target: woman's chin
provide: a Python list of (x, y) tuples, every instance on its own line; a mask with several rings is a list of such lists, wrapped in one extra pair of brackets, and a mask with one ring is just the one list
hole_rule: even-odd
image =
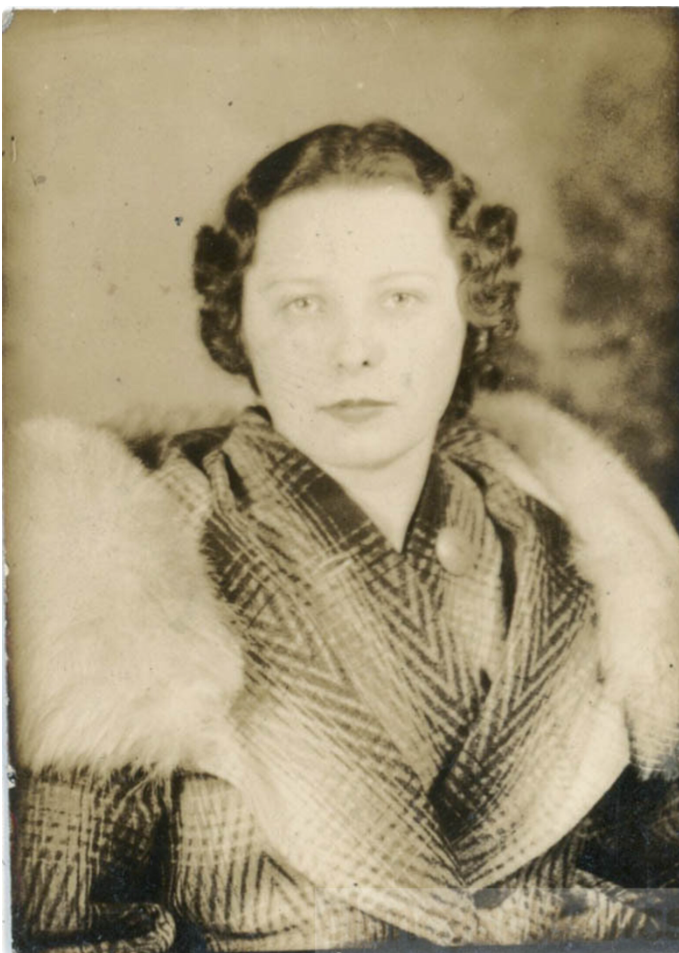
[(367, 436), (360, 438), (356, 437), (318, 442), (304, 451), (321, 469), (334, 470), (378, 470), (388, 467), (396, 461), (408, 454), (412, 447), (413, 443), (394, 439), (395, 434), (379, 434), (374, 432)]
[(414, 427), (413, 422), (397, 412), (397, 408), (389, 406), (379, 413), (365, 414), (349, 412), (345, 415), (318, 413), (308, 419), (304, 427), (299, 427), (299, 419), (289, 421), (273, 415), (275, 429), (322, 469), (377, 470), (387, 467), (413, 451), (419, 444), (431, 444), (439, 420), (424, 428), (419, 421)]

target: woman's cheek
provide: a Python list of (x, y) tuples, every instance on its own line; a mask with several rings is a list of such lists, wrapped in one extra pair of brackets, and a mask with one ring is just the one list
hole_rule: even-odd
[(327, 375), (319, 364), (318, 353), (311, 349), (298, 346), (288, 340), (276, 347), (270, 343), (265, 350), (261, 351), (254, 362), (255, 372), (263, 398), (271, 404), (270, 411), (277, 407), (300, 408), (309, 403), (315, 404), (315, 397), (326, 381)]

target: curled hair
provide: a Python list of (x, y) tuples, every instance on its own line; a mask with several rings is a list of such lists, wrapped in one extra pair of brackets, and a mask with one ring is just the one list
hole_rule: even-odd
[(241, 308), (244, 274), (254, 255), (260, 213), (281, 196), (333, 180), (350, 185), (382, 180), (403, 182), (416, 188), (423, 195), (442, 198), (446, 209), (448, 226), (460, 273), (460, 305), (469, 324), (462, 365), (450, 408), (456, 416), (462, 416), (471, 402), (476, 383), (494, 387), (499, 373), (493, 361), (493, 345), (513, 334), (517, 324), (515, 306), (518, 284), (506, 277), (521, 253), (515, 245), (516, 214), (504, 205), (481, 206), (472, 180), (455, 170), (449, 161), (427, 143), (395, 122), (382, 120), (359, 127), (328, 124), (283, 145), (258, 162), (228, 196), (220, 228), (205, 225), (198, 231), (194, 264), (194, 285), (204, 300), (201, 316), (201, 337), (213, 360), (229, 373), (244, 375), (257, 387), (241, 335)]

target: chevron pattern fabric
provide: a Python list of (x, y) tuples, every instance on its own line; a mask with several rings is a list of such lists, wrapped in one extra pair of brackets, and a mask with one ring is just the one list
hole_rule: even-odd
[[(494, 464), (502, 449), (493, 438), (465, 424), (442, 434), (402, 552), (397, 552), (337, 484), (273, 431), (263, 415), (249, 410), (227, 430), (175, 440), (158, 475), (186, 508), (187, 519), (204, 526), (203, 545), (218, 592), (229, 603), (246, 658), (246, 690), (234, 713), (248, 764), (248, 782), (240, 790), (213, 776), (179, 775), (163, 786), (122, 778), (101, 786), (87, 779), (26, 781), (18, 808), (20, 908), (30, 932), (58, 944), (75, 935), (88, 935), (95, 953), (150, 953), (171, 948), (175, 921), (196, 927), (212, 951), (329, 949), (387, 941), (405, 933), (443, 946), (658, 934), (669, 931), (667, 909), (679, 903), (670, 890), (656, 904), (647, 892), (615, 889), (576, 869), (584, 828), (563, 839), (556, 820), (569, 791), (559, 750), (568, 746), (568, 727), (596, 674), (592, 594), (570, 564), (568, 535), (561, 521), (543, 505), (519, 492)], [(437, 558), (436, 539), (444, 527), (453, 527), (468, 569), (453, 576)], [(549, 752), (554, 801), (536, 821), (533, 801), (545, 778), (544, 753)], [(145, 895), (142, 877), (162, 842), (162, 873), (154, 896)], [(118, 939), (110, 939), (112, 910), (118, 911)]]
[[(19, 795), (12, 813), (18, 840), (15, 849), (13, 877), (15, 909), (15, 938), (17, 949), (42, 949), (45, 942), (64, 953), (83, 950), (82, 941), (88, 936), (99, 953), (161, 953), (171, 946), (175, 937), (175, 919), (158, 900), (158, 882), (152, 875), (154, 846), (167, 797), (164, 787), (148, 782), (143, 776), (122, 774), (101, 783), (83, 773), (66, 779), (47, 774), (40, 777), (20, 776), (18, 782)], [(43, 941), (36, 948), (36, 938)]]

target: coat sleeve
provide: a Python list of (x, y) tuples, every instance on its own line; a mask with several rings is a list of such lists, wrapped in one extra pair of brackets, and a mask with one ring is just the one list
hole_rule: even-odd
[[(593, 873), (582, 866), (596, 829), (592, 821), (596, 818), (589, 818), (550, 850), (499, 884), (474, 893), (477, 922), (477, 941), (486, 944), (563, 943), (629, 939), (644, 941), (679, 939), (679, 893), (675, 882), (657, 877), (654, 884), (649, 877), (631, 886), (630, 878), (625, 886)], [(655, 828), (667, 850), (671, 840), (677, 844), (676, 813), (673, 818), (667, 812), (672, 810), (670, 799), (658, 815), (647, 817), (647, 829)]]
[(561, 889), (527, 886), (510, 889), (487, 888), (474, 895), (477, 923), (474, 940), (489, 947), (495, 944), (513, 944), (595, 942), (628, 939), (651, 941), (679, 939), (679, 891), (668, 889), (646, 890), (626, 890), (591, 877), (576, 886)]
[(175, 933), (174, 921), (162, 904), (162, 859), (166, 812), (163, 786), (123, 772), (104, 781), (85, 776), (32, 775), (24, 771), (19, 778), (12, 805), (13, 914), (16, 949), (82, 950), (84, 943), (92, 953), (161, 953), (171, 947)]
[(679, 778), (668, 780), (657, 777), (643, 782), (630, 767), (592, 812), (586, 826), (578, 863), (581, 869), (628, 887), (647, 888), (679, 888)]

